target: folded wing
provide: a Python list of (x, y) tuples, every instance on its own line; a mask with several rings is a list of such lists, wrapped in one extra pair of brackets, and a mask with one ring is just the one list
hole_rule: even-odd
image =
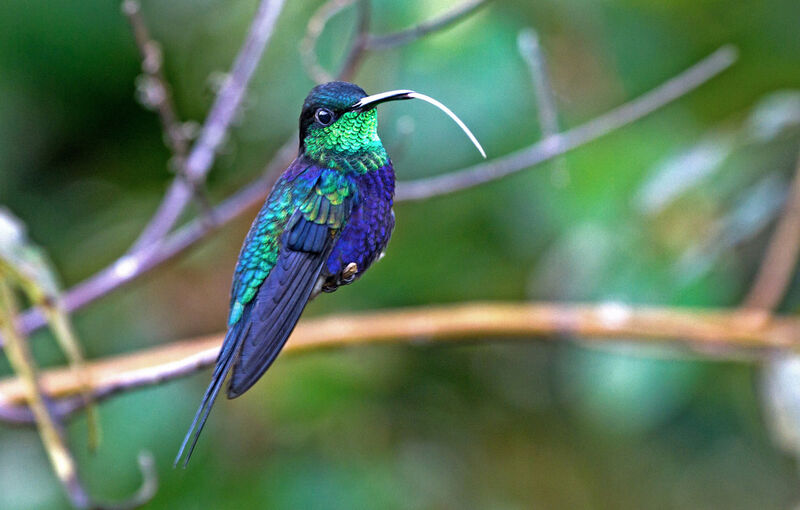
[[(232, 372), (227, 393), (228, 398), (235, 398), (249, 389), (264, 373), (274, 361), (294, 328), (316, 285), (325, 262), (350, 215), (355, 199), (355, 189), (337, 172), (310, 167), (305, 175), (299, 172), (297, 179), (313, 180), (311, 185), (302, 186), (285, 180), (275, 186), (279, 189), (294, 184), (304, 191), (301, 198), (293, 200), (294, 209), (283, 222), (284, 227), (279, 237), (274, 239), (265, 234), (273, 227), (266, 221), (273, 216), (281, 217), (269, 201), (280, 202), (273, 193), (251, 229), (242, 251), (232, 292), (232, 319), (209, 386), (176, 458), (176, 465), (191, 440), (184, 464), (188, 462), (215, 400), (228, 373)], [(271, 251), (263, 247), (271, 241), (279, 248)]]

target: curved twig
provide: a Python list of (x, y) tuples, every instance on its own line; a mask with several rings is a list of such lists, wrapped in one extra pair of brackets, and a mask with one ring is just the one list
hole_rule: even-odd
[[(64, 436), (62, 419), (67, 416), (60, 411), (61, 404), (52, 402), (42, 387), (35, 362), (27, 344), (27, 339), (19, 333), (12, 321), (0, 315), (0, 326), (7, 341), (5, 349), (13, 367), (19, 375), (18, 379), (22, 389), (24, 406), (5, 407), (0, 413), (0, 417), (11, 417), (16, 424), (35, 424), (38, 428), (44, 446), (56, 475), (63, 487), (73, 507), (81, 509), (123, 509), (136, 508), (148, 502), (154, 495), (157, 482), (151, 457), (147, 464), (144, 457), (140, 458), (140, 465), (143, 475), (143, 484), (140, 490), (131, 498), (121, 503), (111, 505), (97, 502), (93, 500), (84, 486), (79, 475), (77, 464)], [(93, 398), (86, 398), (87, 386), (89, 394), (93, 395), (95, 388), (93, 384), (87, 384), (86, 375), (88, 369), (82, 368), (78, 374), (70, 367), (74, 379), (83, 389), (67, 401), (76, 410), (94, 404)], [(5, 280), (0, 279), (0, 310), (3, 314), (12, 313), (15, 307), (13, 291)]]
[(369, 34), (370, 14), (370, 7), (369, 0), (358, 0), (358, 7), (359, 11), (355, 34), (353, 36), (353, 42), (348, 53), (344, 59), (339, 72), (336, 80), (351, 81), (358, 69), (366, 53)]
[(124, 501), (103, 503), (94, 503), (92, 510), (131, 510), (143, 506), (152, 500), (156, 493), (158, 488), (158, 480), (153, 456), (150, 452), (142, 451), (138, 457), (138, 463), (142, 480), (139, 489), (130, 497)]
[[(369, 0), (330, 0), (314, 13), (308, 23), (305, 36), (300, 45), (301, 59), (308, 75), (317, 83), (324, 83), (336, 79), (348, 81), (351, 79), (367, 51), (379, 51), (393, 48), (411, 43), (430, 34), (444, 29), (470, 15), (489, 0), (469, 0), (438, 17), (398, 32), (382, 35), (369, 34)], [(359, 5), (359, 17), (353, 44), (344, 60), (340, 71), (335, 77), (321, 66), (316, 51), (316, 44), (330, 19), (357, 1)]]
[[(317, 9), (308, 21), (305, 35), (300, 44), (300, 56), (307, 73), (316, 83), (323, 83), (333, 81), (335, 77), (321, 66), (316, 51), (316, 45), (328, 22), (337, 14), (358, 0), (329, 0)], [(367, 10), (364, 6), (369, 4), (360, 0), (360, 18), (359, 25), (368, 23), (366, 14)], [(350, 52), (356, 51), (355, 48), (362, 46), (358, 36)]]
[(431, 33), (444, 29), (451, 25), (468, 16), (487, 3), (489, 0), (468, 0), (436, 18), (426, 21), (414, 26), (394, 33), (383, 35), (370, 35), (366, 42), (366, 49), (378, 51), (390, 49), (411, 43)]

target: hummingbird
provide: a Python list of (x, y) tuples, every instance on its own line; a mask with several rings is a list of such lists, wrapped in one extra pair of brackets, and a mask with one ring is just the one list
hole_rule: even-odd
[(209, 385), (175, 459), (176, 467), (185, 453), (184, 468), (188, 463), (211, 409), (228, 375), (227, 398), (232, 399), (243, 394), (264, 374), (279, 354), (308, 302), (322, 292), (331, 292), (358, 279), (384, 253), (395, 223), (393, 207), (395, 175), (392, 163), (378, 135), (376, 106), (385, 102), (418, 98), (437, 106), (458, 124), (485, 158), (485, 153), (476, 138), (458, 117), (435, 99), (411, 90), (397, 90), (371, 95), (352, 83), (337, 81), (314, 86), (304, 101), (299, 120), (299, 154), (278, 179), (248, 232), (239, 255), (232, 282), (227, 330)]

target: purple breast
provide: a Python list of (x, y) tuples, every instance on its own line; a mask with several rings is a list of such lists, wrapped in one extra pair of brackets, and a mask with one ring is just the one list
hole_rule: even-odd
[(355, 180), (358, 190), (358, 202), (327, 261), (326, 274), (335, 279), (349, 263), (353, 262), (357, 264), (359, 276), (379, 257), (388, 242), (394, 225), (394, 217), (392, 209), (395, 179), (391, 162), (378, 170), (357, 176)]

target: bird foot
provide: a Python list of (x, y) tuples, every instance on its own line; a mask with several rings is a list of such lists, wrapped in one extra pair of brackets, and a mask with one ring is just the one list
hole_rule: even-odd
[(358, 265), (354, 262), (350, 262), (344, 269), (342, 273), (342, 281), (349, 283), (353, 281), (358, 271)]

